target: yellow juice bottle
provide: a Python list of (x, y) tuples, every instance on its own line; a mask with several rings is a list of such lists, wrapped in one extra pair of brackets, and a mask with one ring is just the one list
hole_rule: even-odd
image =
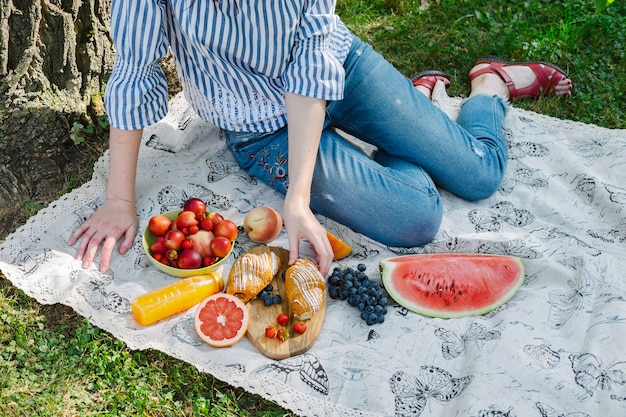
[(134, 317), (139, 324), (146, 326), (173, 315), (184, 311), (198, 304), (206, 298), (211, 295), (224, 290), (224, 281), (222, 275), (218, 272), (210, 272), (206, 274), (181, 279), (168, 285), (138, 297), (132, 301), (132, 309)]

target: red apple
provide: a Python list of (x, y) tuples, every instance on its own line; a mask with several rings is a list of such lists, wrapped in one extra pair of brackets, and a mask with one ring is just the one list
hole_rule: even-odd
[(219, 237), (215, 237), (211, 242), (210, 246), (212, 254), (218, 258), (222, 258), (228, 255), (232, 247), (232, 241), (225, 237), (221, 236)]
[(197, 251), (204, 257), (212, 257), (213, 255), (210, 247), (211, 241), (216, 237), (212, 232), (204, 230), (199, 230), (196, 234), (190, 235), (189, 238), (194, 243), (193, 248)]
[(166, 233), (164, 237), (165, 241), (165, 246), (170, 249), (177, 251), (181, 249), (182, 243), (186, 238), (183, 232), (179, 230), (175, 229), (174, 230), (170, 230)]
[(281, 231), (282, 225), (282, 216), (274, 209), (267, 206), (260, 206), (253, 209), (245, 215), (243, 226), (245, 231), (253, 242), (258, 243), (267, 243), (275, 239)]
[(200, 215), (204, 216), (206, 209), (206, 205), (204, 201), (198, 198), (190, 198), (184, 203), (183, 208), (184, 211), (191, 211), (196, 215)]
[(151, 216), (148, 227), (151, 232), (156, 236), (163, 236), (169, 229), (172, 223), (170, 219), (163, 215), (157, 215), (152, 217)]
[(222, 236), (227, 238), (232, 241), (236, 240), (239, 231), (237, 226), (232, 220), (225, 219), (218, 223), (215, 227), (213, 231), (216, 237)]
[(188, 229), (189, 227), (198, 225), (198, 221), (194, 212), (190, 211), (182, 211), (178, 216), (176, 220), (176, 224), (178, 229)]
[(178, 256), (177, 260), (177, 264), (179, 268), (184, 269), (194, 269), (199, 268), (202, 264), (203, 258), (196, 250), (192, 249), (184, 249)]

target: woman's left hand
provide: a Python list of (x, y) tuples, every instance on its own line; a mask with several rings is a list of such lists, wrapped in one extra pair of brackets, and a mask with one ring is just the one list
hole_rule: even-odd
[(293, 264), (299, 256), (299, 248), (301, 239), (307, 239), (314, 249), (317, 255), (316, 262), (321, 273), (326, 277), (333, 261), (333, 252), (324, 227), (318, 221), (306, 203), (301, 201), (299, 203), (298, 198), (290, 196), (288, 191), (285, 201), (284, 210), (284, 222), (288, 237), (289, 247), (290, 252), (289, 265)]

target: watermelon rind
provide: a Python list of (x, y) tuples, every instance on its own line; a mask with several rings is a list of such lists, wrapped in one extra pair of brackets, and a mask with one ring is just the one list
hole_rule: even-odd
[(391, 298), (406, 309), (425, 316), (445, 319), (477, 316), (487, 314), (510, 300), (523, 284), (525, 277), (525, 268), (522, 259), (516, 256), (484, 254), (454, 253), (441, 253), (437, 254), (415, 254), (392, 257), (380, 261), (380, 267), (382, 284)]

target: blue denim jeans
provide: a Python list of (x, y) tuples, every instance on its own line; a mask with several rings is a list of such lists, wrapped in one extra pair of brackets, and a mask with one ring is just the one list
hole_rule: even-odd
[[(456, 122), (452, 120), (413, 86), (411, 82), (368, 45), (356, 37), (345, 64), (346, 76), (344, 100), (328, 102), (325, 125), (321, 138), (311, 191), (311, 209), (386, 245), (404, 247), (420, 246), (431, 241), (440, 227), (443, 211), (438, 186), (466, 200), (484, 199), (494, 193), (501, 182), (507, 163), (507, 151), (503, 128), (508, 103), (497, 96), (476, 95), (464, 101)], [(226, 132), (227, 145), (242, 168), (282, 193), (286, 193), (288, 182), (287, 162), (288, 150), (287, 127), (269, 134)], [(337, 128), (377, 147), (374, 157), (368, 156), (337, 133)]]

